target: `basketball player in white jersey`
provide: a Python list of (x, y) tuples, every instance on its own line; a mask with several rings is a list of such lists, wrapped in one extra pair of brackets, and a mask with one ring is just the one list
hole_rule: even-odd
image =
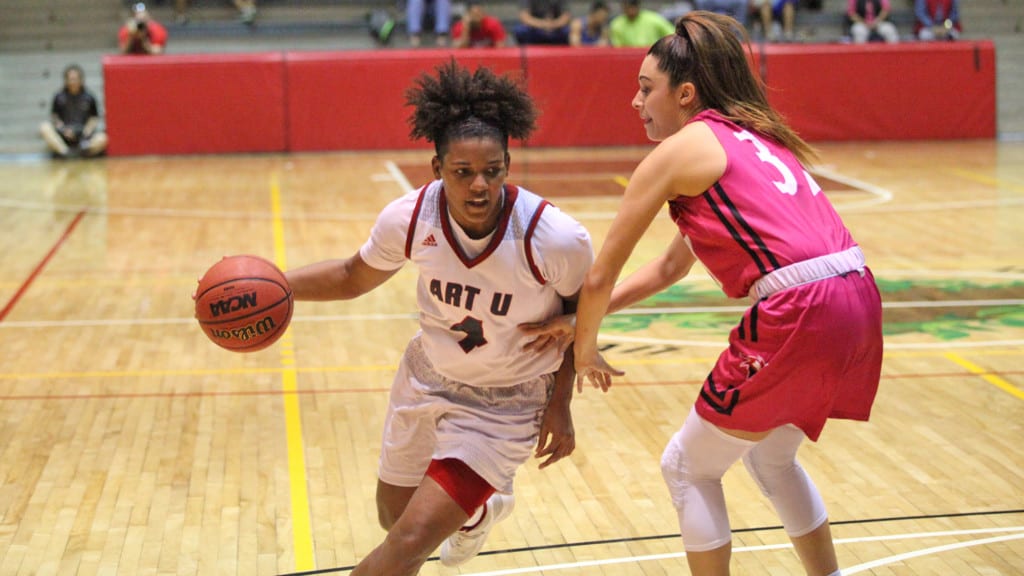
[(414, 575), (440, 544), (442, 564), (456, 566), (477, 555), (491, 526), (511, 513), (514, 473), (534, 453), (546, 466), (572, 453), (575, 443), (569, 406), (574, 376), (568, 344), (528, 333), (525, 328), (570, 311), (594, 255), (589, 235), (580, 224), (530, 191), (507, 184), (510, 138), (525, 139), (534, 128), (536, 113), (530, 97), (514, 82), (481, 67), (472, 73), (453, 62), (439, 68), (437, 77), (422, 75), (406, 96), (413, 107), (412, 136), (433, 142), (436, 153), (431, 162), (436, 180), (393, 201), (381, 212), (367, 242), (350, 258), (316, 263), (287, 273), (296, 300), (328, 300), (357, 298), (385, 282), (409, 259), (419, 268), (417, 294), (421, 328), (409, 343), (393, 383), (382, 442), (377, 493), (378, 518), (389, 534), (354, 570), (352, 575)]

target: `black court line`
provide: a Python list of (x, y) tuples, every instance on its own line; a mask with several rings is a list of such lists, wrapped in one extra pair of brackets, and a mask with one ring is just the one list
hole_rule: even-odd
[[(481, 552), (477, 556), (485, 556), (549, 550), (601, 545), (682, 538), (679, 533), (583, 541), (558, 544), (502, 549)], [(830, 526), (858, 525), (916, 520), (943, 519), (970, 517), (1024, 514), (1024, 508), (1004, 510), (898, 516), (838, 521), (831, 521)], [(355, 565), (281, 574), (277, 576), (309, 576), (347, 572), (354, 569)], [(732, 529), (733, 534), (751, 533), (764, 531), (783, 530), (782, 525)], [(428, 561), (437, 561), (439, 556), (431, 556)]]

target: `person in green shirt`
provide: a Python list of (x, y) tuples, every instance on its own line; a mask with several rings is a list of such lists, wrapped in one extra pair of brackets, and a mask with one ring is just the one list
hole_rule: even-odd
[(674, 25), (667, 19), (656, 12), (640, 8), (640, 0), (623, 0), (622, 5), (623, 13), (612, 19), (610, 26), (610, 34), (611, 44), (616, 47), (649, 47), (660, 38), (674, 33)]

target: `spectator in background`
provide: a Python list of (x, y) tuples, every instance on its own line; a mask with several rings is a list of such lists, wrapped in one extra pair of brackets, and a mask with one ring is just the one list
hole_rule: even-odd
[(451, 0), (407, 0), (406, 15), (407, 32), (409, 36), (410, 44), (415, 47), (420, 46), (422, 41), (421, 36), (425, 20), (425, 16), (429, 15), (433, 17), (426, 19), (433, 23), (437, 46), (446, 46), (451, 24)]
[(174, 4), (175, 24), (182, 25), (188, 24), (189, 20), (188, 10), (189, 4), (189, 0), (175, 0)]
[(97, 101), (84, 85), (84, 74), (80, 66), (72, 64), (65, 68), (63, 75), (64, 83), (62, 90), (55, 95), (52, 102), (50, 119), (42, 124), (40, 128), (41, 135), (52, 152), (58, 157), (66, 158), (78, 155), (95, 156), (105, 152), (108, 137), (100, 130), (100, 116)]
[(470, 0), (467, 4), (466, 12), (452, 27), (453, 45), (458, 48), (492, 47), (497, 48), (504, 47), (506, 40), (506, 32), (500, 20), (486, 13), (478, 0)]
[(569, 44), (573, 46), (606, 46), (610, 45), (608, 22), (610, 14), (607, 4), (602, 0), (595, 0), (591, 5), (587, 15), (574, 19), (570, 26)]
[(562, 0), (520, 0), (519, 22), (516, 26), (514, 31), (517, 42), (521, 45), (535, 44), (556, 45), (569, 45), (569, 27), (572, 16)]
[(748, 14), (750, 10), (750, 0), (695, 0), (695, 9), (702, 10), (730, 16), (737, 20), (740, 24), (746, 27)]
[(623, 12), (611, 20), (610, 27), (610, 39), (613, 46), (618, 47), (649, 47), (655, 42), (665, 36), (674, 33), (675, 28), (671, 22), (659, 13), (649, 10), (640, 8), (640, 0), (623, 0), (622, 5)]
[[(752, 0), (750, 4), (752, 12), (755, 12), (763, 32), (763, 38), (770, 41), (781, 41), (790, 42), (795, 41), (795, 14), (797, 0)], [(779, 25), (779, 31), (775, 26), (776, 21)]]
[(900, 39), (896, 27), (888, 18), (891, 11), (890, 0), (848, 0), (847, 19), (848, 17), (851, 38), (854, 43), (862, 43), (883, 41), (887, 43), (896, 43)]
[[(242, 22), (248, 25), (253, 24), (257, 13), (256, 0), (232, 0), (233, 4), (239, 12), (239, 17)], [(174, 4), (175, 22), (180, 25), (184, 25), (188, 23), (189, 19), (188, 14), (188, 7), (191, 0), (175, 0)]]
[(144, 3), (137, 3), (132, 8), (132, 16), (120, 29), (118, 35), (119, 49), (122, 54), (158, 55), (164, 52), (167, 40), (167, 31), (160, 23), (151, 18)]
[(256, 0), (232, 0), (239, 13), (239, 17), (242, 22), (248, 25), (252, 24), (254, 21), (257, 13)]
[(960, 17), (959, 0), (915, 0), (914, 10), (915, 14), (915, 33), (919, 40), (925, 41), (940, 40), (954, 40), (958, 39), (962, 30)]

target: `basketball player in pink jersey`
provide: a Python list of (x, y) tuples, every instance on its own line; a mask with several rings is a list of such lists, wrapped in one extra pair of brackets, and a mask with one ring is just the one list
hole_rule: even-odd
[[(882, 354), (880, 296), (863, 254), (817, 184), (802, 165), (813, 153), (768, 104), (762, 83), (752, 72), (744, 50), (742, 26), (729, 17), (695, 10), (678, 20), (675, 33), (656, 41), (641, 64), (638, 91), (632, 103), (652, 140), (659, 142), (633, 173), (615, 219), (582, 289), (575, 329), (575, 364), (579, 380), (607, 389), (612, 377), (623, 374), (607, 364), (597, 351), (597, 334), (603, 316), (659, 292), (683, 278), (699, 259), (728, 296), (754, 301), (729, 336), (729, 344), (709, 374), (689, 416), (665, 449), (661, 465), (678, 514), (687, 561), (694, 575), (728, 575), (732, 540), (720, 478), (740, 458), (775, 508), (809, 576), (840, 575), (823, 499), (795, 457), (804, 436), (816, 442), (828, 417), (867, 420), (879, 382)], [(665, 203), (680, 232), (661, 255), (615, 285), (626, 260)]]
[(477, 555), (490, 529), (513, 510), (513, 475), (532, 453), (546, 466), (572, 453), (576, 442), (569, 407), (574, 377), (568, 345), (519, 329), (570, 312), (594, 253), (588, 233), (580, 224), (532, 192), (506, 183), (510, 163), (509, 138), (525, 139), (534, 128), (536, 113), (531, 99), (515, 82), (481, 67), (473, 73), (452, 62), (438, 69), (438, 77), (422, 76), (406, 96), (413, 107), (412, 136), (433, 142), (436, 154), (431, 163), (436, 180), (391, 202), (381, 212), (366, 243), (350, 258), (316, 263), (286, 273), (296, 300), (352, 299), (368, 292), (392, 277), (408, 259), (419, 268), (417, 295), (421, 328), (408, 345), (392, 386), (383, 437), (377, 481), (377, 515), (388, 536), (351, 573), (356, 576), (415, 575), (439, 544), (441, 563), (454, 567)]

